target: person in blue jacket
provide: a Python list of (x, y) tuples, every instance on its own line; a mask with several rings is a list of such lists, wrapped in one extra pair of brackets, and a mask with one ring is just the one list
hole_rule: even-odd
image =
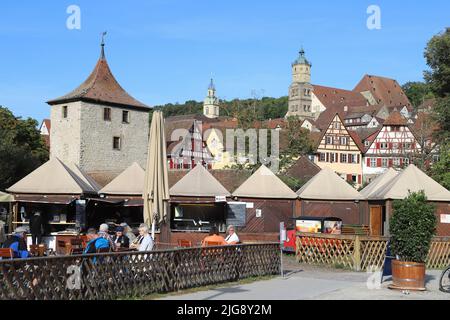
[(20, 227), (15, 230), (14, 234), (9, 237), (3, 244), (2, 248), (8, 248), (12, 249), (14, 254), (14, 258), (28, 258), (30, 254), (29, 253), (27, 249), (27, 245), (26, 240), (27, 234), (26, 229), (22, 228), (24, 227)]

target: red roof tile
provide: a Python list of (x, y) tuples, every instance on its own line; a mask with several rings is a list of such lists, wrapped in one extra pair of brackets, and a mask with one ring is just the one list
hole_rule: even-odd
[(385, 126), (406, 126), (407, 124), (407, 120), (401, 115), (399, 111), (393, 110), (383, 124)]
[(388, 78), (370, 75), (365, 75), (361, 81), (355, 87), (354, 91), (361, 92), (370, 91), (379, 104), (383, 104), (387, 106), (406, 106), (411, 112), (412, 108), (411, 103), (396, 80)]

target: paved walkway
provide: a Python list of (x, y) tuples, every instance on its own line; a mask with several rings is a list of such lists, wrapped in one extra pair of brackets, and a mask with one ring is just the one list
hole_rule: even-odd
[(387, 289), (390, 282), (388, 277), (379, 289), (368, 289), (367, 281), (371, 274), (329, 269), (325, 269), (306, 266), (291, 271), (284, 278), (278, 277), (273, 279), (246, 284), (220, 287), (215, 289), (180, 295), (173, 295), (163, 298), (174, 300), (288, 300), (321, 299), (329, 300), (340, 299), (374, 299), (378, 300), (393, 299), (440, 299), (450, 300), (450, 295), (439, 291), (438, 286), (440, 271), (427, 271), (427, 292), (412, 292), (405, 294), (400, 291)]

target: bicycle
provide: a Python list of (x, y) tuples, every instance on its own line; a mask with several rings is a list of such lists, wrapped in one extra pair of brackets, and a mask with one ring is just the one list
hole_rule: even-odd
[(450, 293), (450, 266), (448, 266), (447, 269), (444, 270), (440, 278), (439, 287), (439, 289), (443, 292)]

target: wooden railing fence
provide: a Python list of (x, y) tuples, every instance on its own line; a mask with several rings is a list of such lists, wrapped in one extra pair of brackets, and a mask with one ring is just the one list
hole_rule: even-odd
[(279, 243), (256, 244), (218, 247), (193, 248), (146, 252), (110, 253), (13, 260), (0, 260), (0, 299), (55, 300), (111, 299), (141, 296), (157, 293), (163, 293), (196, 287), (233, 281), (256, 276), (275, 275), (281, 272)]
[[(352, 269), (357, 271), (382, 268), (386, 254), (387, 244), (389, 239), (386, 237), (377, 237), (353, 235), (334, 235), (299, 233), (296, 240), (296, 258), (298, 262), (310, 264), (322, 264)], [(437, 237), (433, 239), (426, 263), (427, 268), (432, 269), (440, 269), (444, 268), (450, 264), (450, 238), (446, 237)]]

